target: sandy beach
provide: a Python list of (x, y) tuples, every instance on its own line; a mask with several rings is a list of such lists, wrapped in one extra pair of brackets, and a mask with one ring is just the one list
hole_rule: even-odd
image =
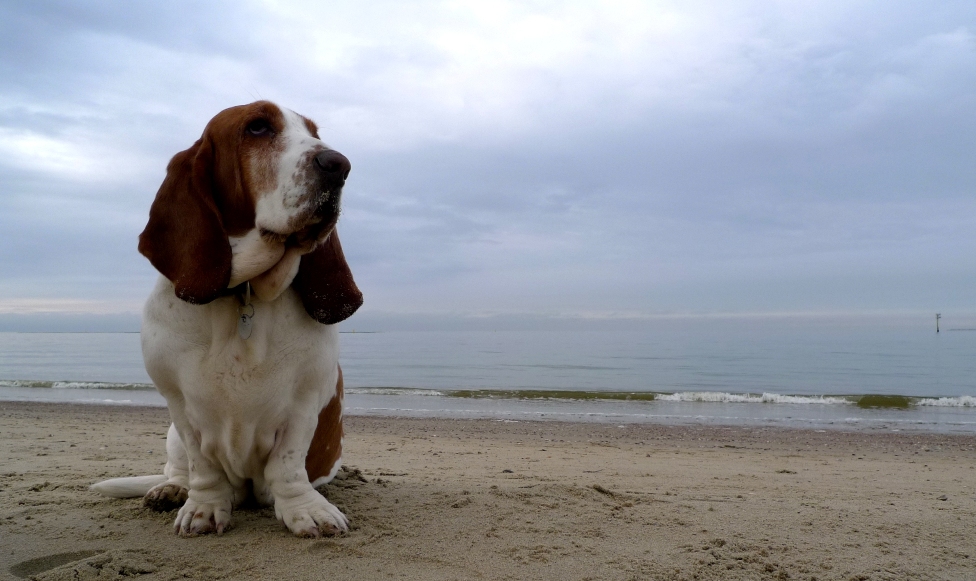
[(335, 482), (319, 489), (351, 518), (352, 530), (343, 537), (313, 540), (295, 538), (276, 521), (270, 508), (245, 508), (235, 511), (233, 527), (226, 535), (183, 539), (172, 534), (173, 513), (151, 513), (137, 500), (108, 500), (87, 490), (90, 483), (106, 477), (161, 473), (168, 416), (165, 409), (1, 402), (0, 411), (0, 578), (67, 579), (436, 579), (683, 580), (792, 579), (815, 580), (976, 579), (976, 438), (968, 436), (712, 427), (686, 427), (351, 417), (346, 419), (346, 469)]

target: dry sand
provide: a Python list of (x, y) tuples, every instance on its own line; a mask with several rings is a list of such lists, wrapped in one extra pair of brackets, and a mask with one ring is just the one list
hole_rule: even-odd
[(344, 479), (320, 489), (351, 518), (352, 532), (340, 538), (311, 540), (295, 538), (274, 520), (272, 509), (235, 510), (233, 528), (224, 535), (183, 539), (172, 534), (173, 513), (151, 513), (137, 500), (107, 500), (86, 489), (102, 477), (161, 473), (168, 416), (164, 409), (0, 403), (0, 578), (81, 579), (136, 577), (140, 579), (601, 579), (818, 579), (976, 579), (976, 480), (976, 438), (967, 436), (830, 432), (756, 428), (643, 426), (347, 417)]

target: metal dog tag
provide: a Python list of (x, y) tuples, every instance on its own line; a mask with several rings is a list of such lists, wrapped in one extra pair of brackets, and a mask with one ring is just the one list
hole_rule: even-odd
[(250, 282), (246, 283), (246, 292), (244, 300), (244, 304), (239, 307), (238, 326), (238, 332), (239, 336), (242, 340), (246, 340), (251, 336), (254, 311), (254, 307), (250, 302)]
[(238, 321), (238, 334), (241, 339), (246, 340), (251, 336), (252, 329), (254, 309), (253, 305), (241, 306)]

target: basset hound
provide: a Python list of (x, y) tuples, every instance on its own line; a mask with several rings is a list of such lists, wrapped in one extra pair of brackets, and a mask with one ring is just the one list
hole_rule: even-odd
[(174, 530), (183, 537), (227, 530), (233, 508), (248, 497), (274, 507), (277, 518), (297, 536), (333, 535), (348, 530), (347, 517), (314, 488), (333, 479), (341, 461), (343, 386), (338, 360), (338, 323), (352, 315), (363, 302), (334, 230), (340, 213), (340, 195), (351, 166), (346, 157), (322, 143), (313, 121), (266, 100), (222, 110), (211, 120), (198, 141), (172, 158), (139, 240), (139, 250), (161, 274), (145, 306), (141, 339), (146, 370), (167, 402), (172, 422), (167, 435), (164, 475), (113, 479), (92, 485), (93, 490), (112, 497), (144, 496), (145, 505), (161, 510), (179, 507)]

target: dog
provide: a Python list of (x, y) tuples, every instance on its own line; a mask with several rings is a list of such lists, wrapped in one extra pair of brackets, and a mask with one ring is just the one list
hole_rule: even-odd
[(181, 537), (224, 532), (230, 527), (232, 509), (248, 497), (274, 508), (276, 516), (293, 534), (306, 538), (347, 532), (349, 519), (314, 488), (333, 479), (341, 464), (343, 387), (338, 360), (338, 323), (355, 313), (363, 299), (345, 260), (336, 230), (342, 190), (351, 167), (347, 157), (323, 144), (313, 121), (266, 100), (222, 110), (207, 125), (199, 141), (173, 157), (150, 210), (148, 223), (139, 238), (139, 250), (161, 274), (144, 308), (141, 341), (146, 370), (168, 405), (172, 422), (166, 438), (167, 461), (162, 475), (111, 479), (91, 486), (96, 492), (113, 497), (143, 497), (146, 505), (161, 511), (180, 507), (173, 527)]

